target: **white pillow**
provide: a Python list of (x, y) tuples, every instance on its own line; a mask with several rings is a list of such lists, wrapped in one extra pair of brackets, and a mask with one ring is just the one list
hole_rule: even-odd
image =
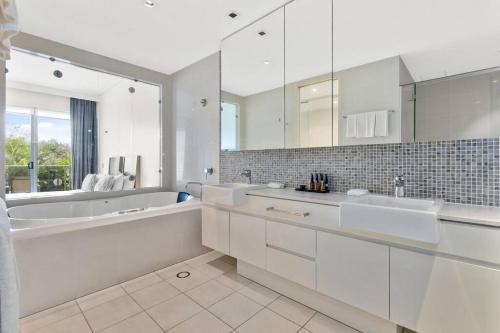
[(94, 187), (94, 191), (105, 192), (111, 191), (112, 188), (114, 183), (114, 176), (106, 175), (102, 175), (104, 176), (100, 176), (97, 182)]
[(123, 189), (124, 183), (124, 178), (123, 174), (119, 174), (114, 176), (114, 180), (113, 185), (111, 189), (111, 191), (120, 191)]
[(95, 185), (97, 182), (97, 175), (95, 174), (88, 174), (84, 179), (81, 186), (81, 190), (85, 192), (92, 192), (94, 189)]

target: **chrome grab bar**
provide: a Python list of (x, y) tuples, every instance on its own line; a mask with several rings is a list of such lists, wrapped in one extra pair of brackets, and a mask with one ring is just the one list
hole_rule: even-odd
[(292, 211), (277, 209), (275, 207), (271, 206), (266, 208), (266, 211), (270, 211), (278, 213), (281, 213), (294, 216), (303, 217), (305, 218), (306, 217), (310, 215), (310, 213), (306, 212)]
[(137, 212), (143, 211), (146, 209), (144, 208), (137, 208), (135, 209), (134, 209), (119, 211), (118, 214), (125, 214)]

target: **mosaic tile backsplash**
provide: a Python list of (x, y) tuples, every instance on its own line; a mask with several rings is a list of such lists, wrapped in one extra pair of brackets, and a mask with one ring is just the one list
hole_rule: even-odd
[(250, 169), (252, 173), (252, 183), (280, 182), (292, 187), (307, 183), (312, 172), (325, 173), (329, 175), (335, 192), (344, 192), (353, 188), (366, 188), (374, 193), (392, 195), (394, 190), (393, 181), (394, 177), (401, 174), (406, 176), (405, 192), (407, 197), (430, 198), (440, 198), (450, 202), (483, 205), (500, 206), (500, 139), (477, 139), (469, 140), (416, 143), (371, 145), (296, 149), (288, 149), (234, 152), (220, 152), (220, 182), (242, 182), (246, 180), (240, 175), (243, 169)]

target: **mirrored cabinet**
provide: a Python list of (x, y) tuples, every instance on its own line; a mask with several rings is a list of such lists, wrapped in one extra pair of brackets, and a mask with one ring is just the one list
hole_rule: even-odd
[[(394, 16), (382, 6), (345, 0), (294, 0), (223, 40), (221, 47), (221, 151), (234, 151), (302, 148), (488, 138), (500, 137), (500, 61), (497, 44), (466, 37), (465, 30), (492, 31), (487, 22), (479, 21), (474, 27), (466, 28), (457, 22), (467, 22), (468, 4), (450, 7), (448, 17), (427, 12), (426, 7), (417, 3), (407, 4), (410, 8), (395, 7), (398, 12), (412, 11), (412, 16), (403, 19)], [(426, 30), (428, 39), (420, 38)], [(426, 17), (425, 25), (420, 19)]]

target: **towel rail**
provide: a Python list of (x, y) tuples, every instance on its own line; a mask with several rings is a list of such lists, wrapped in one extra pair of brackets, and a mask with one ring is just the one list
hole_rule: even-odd
[[(378, 112), (376, 111), (368, 111), (366, 112), (362, 112), (358, 114), (366, 113), (375, 112)], [(388, 110), (388, 112), (393, 113), (396, 111), (394, 110)], [(346, 119), (347, 117), (347, 115), (342, 115), (342, 118)], [(354, 115), (356, 114), (351, 114)]]

